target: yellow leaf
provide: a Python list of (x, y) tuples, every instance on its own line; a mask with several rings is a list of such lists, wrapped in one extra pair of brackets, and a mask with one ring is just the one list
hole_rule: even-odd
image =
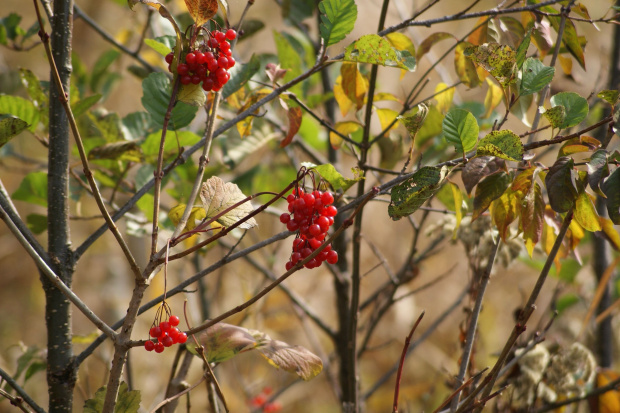
[(620, 251), (620, 234), (615, 230), (613, 222), (608, 218), (599, 216), (599, 222), (605, 237), (607, 237), (613, 247), (618, 251)]
[(212, 18), (216, 13), (218, 9), (218, 0), (184, 0), (190, 15), (193, 19), (197, 26), (201, 26)]
[(469, 43), (463, 42), (456, 46), (455, 51), (455, 69), (461, 81), (468, 87), (473, 88), (480, 84), (480, 80), (475, 65), (471, 59), (465, 56), (464, 51), (468, 48), (473, 46)]
[(333, 87), (334, 95), (340, 109), (342, 116), (346, 116), (354, 105), (354, 103), (349, 99), (344, 91), (342, 84), (343, 80), (342, 81), (342, 76), (338, 76)]
[[(357, 131), (362, 126), (358, 123), (353, 121), (346, 121), (342, 122), (338, 122), (333, 128), (343, 135), (349, 136), (351, 134)], [(336, 134), (330, 131), (330, 142), (332, 146), (336, 149), (340, 148), (343, 140)]]
[(483, 16), (478, 19), (475, 26), (480, 26), (476, 30), (469, 35), (467, 39), (468, 42), (474, 45), (481, 45), (488, 42), (488, 25), (487, 23), (488, 17)]
[(564, 74), (568, 76), (572, 74), (572, 59), (569, 57), (565, 57), (559, 54), (558, 55), (560, 65), (564, 73)]
[(455, 91), (455, 88), (451, 88), (446, 84), (441, 82), (436, 85), (435, 91), (436, 94), (435, 98), (438, 102), (436, 106), (439, 111), (445, 114), (449, 109), (451, 107)]
[(385, 130), (391, 124), (390, 130), (398, 126), (395, 121), (397, 116), (399, 116), (399, 113), (391, 109), (384, 108), (376, 109), (376, 111), (379, 118), (380, 124), (382, 129)]
[(402, 33), (396, 32), (385, 35), (386, 37), (391, 44), (394, 48), (400, 51), (405, 50), (409, 51), (412, 56), (415, 56), (416, 53), (414, 44), (412, 43), (411, 39)]
[(170, 209), (168, 216), (175, 226), (180, 222), (182, 216), (186, 206), (186, 204), (179, 204)]
[(491, 114), (494, 109), (500, 104), (504, 96), (502, 88), (489, 78), (487, 78), (486, 81), (488, 88), (487, 93), (484, 100), (485, 112), (482, 118), (488, 118)]
[(587, 193), (583, 191), (577, 198), (574, 211), (574, 219), (586, 230), (592, 232), (601, 231), (601, 226), (599, 222), (598, 215), (594, 206)]
[(456, 223), (455, 228), (453, 234), (453, 239), (456, 239), (458, 229), (460, 225), (462, 218), (462, 210), (463, 198), (462, 193), (460, 189), (457, 184), (450, 183), (450, 185), (454, 199), (455, 207), (455, 211)]
[[(611, 390), (598, 396), (598, 413), (615, 413), (620, 412), (620, 392), (617, 390)], [(618, 379), (620, 376), (616, 372), (609, 370), (603, 370), (598, 373), (596, 381), (597, 387), (603, 387), (607, 385), (612, 381)]]
[(362, 108), (364, 104), (364, 98), (368, 89), (368, 83), (364, 76), (359, 72), (357, 63), (343, 63), (341, 67), (342, 84), (342, 88), (349, 100), (355, 103), (356, 111)]

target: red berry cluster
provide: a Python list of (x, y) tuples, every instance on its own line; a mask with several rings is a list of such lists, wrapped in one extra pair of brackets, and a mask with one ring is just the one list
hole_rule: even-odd
[(262, 413), (275, 413), (279, 412), (282, 408), (281, 402), (276, 401), (272, 402), (268, 402), (268, 398), (272, 391), (270, 387), (265, 387), (262, 392), (252, 398), (250, 402), (251, 407), (255, 409), (258, 408), (262, 409)]
[(172, 315), (167, 319), (169, 320), (158, 323), (154, 323), (149, 332), (150, 337), (158, 339), (156, 342), (151, 340), (146, 341), (144, 345), (145, 349), (149, 352), (155, 350), (155, 352), (160, 353), (164, 351), (165, 347), (169, 347), (177, 343), (181, 344), (187, 342), (187, 336), (185, 332), (180, 331), (177, 327), (181, 321), (176, 315)]
[[(205, 91), (218, 91), (227, 83), (230, 78), (228, 70), (234, 66), (236, 62), (232, 55), (231, 46), (229, 42), (237, 37), (237, 32), (233, 29), (229, 29), (225, 33), (217, 30), (211, 32), (204, 51), (196, 50), (191, 51), (185, 55), (185, 60), (177, 65), (177, 72), (180, 77), (181, 84), (186, 85), (191, 83), (197, 85), (202, 82), (202, 86)], [(165, 61), (169, 64), (168, 69), (172, 71), (171, 65), (175, 55), (171, 53), (165, 57)]]
[[(306, 193), (302, 188), (296, 188), (287, 198), (289, 213), (285, 213), (280, 216), (280, 222), (286, 224), (288, 231), (299, 231), (298, 237), (293, 242), (293, 247), (290, 259), (286, 264), (287, 271), (299, 262), (306, 258), (322, 245), (328, 230), (333, 224), (337, 211), (336, 207), (332, 205), (334, 198), (332, 193), (316, 190)], [(305, 267), (309, 269), (318, 267), (325, 261), (334, 265), (338, 260), (338, 253), (331, 249), (331, 245), (327, 245), (317, 256), (306, 263)]]

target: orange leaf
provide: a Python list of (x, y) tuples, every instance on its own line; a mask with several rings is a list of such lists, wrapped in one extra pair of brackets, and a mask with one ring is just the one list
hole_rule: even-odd
[(287, 112), (289, 123), (289, 129), (287, 134), (284, 140), (280, 143), (280, 147), (285, 147), (291, 143), (294, 137), (299, 130), (302, 122), (302, 111), (300, 107), (292, 107)]
[(197, 26), (201, 26), (212, 18), (216, 13), (218, 9), (218, 4), (217, 0), (185, 0), (185, 3), (190, 14), (194, 21)]

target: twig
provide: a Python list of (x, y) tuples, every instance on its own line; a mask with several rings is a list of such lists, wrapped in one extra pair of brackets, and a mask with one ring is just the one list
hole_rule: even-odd
[(462, 390), (466, 388), (472, 383), (478, 379), (488, 368), (487, 367), (474, 375), (467, 380), (463, 383), (456, 389), (453, 392), (438, 408), (433, 411), (433, 413), (439, 412), (451, 402)]
[(35, 412), (40, 413), (46, 413), (44, 409), (40, 407), (16, 381), (6, 372), (0, 368), (0, 375), (8, 384), (10, 386), (17, 392), (23, 401), (27, 403)]
[(405, 342), (401, 356), (397, 374), (395, 389), (394, 394), (393, 409), (393, 413), (398, 413), (398, 403), (400, 386), (403, 368), (406, 357), (408, 353), (408, 349), (413, 335), (419, 324), (424, 316), (425, 312), (423, 311), (420, 315), (417, 320), (414, 324), (410, 332), (406, 338)]
[(15, 406), (21, 410), (25, 413), (32, 413), (32, 410), (29, 409), (28, 405), (24, 404), (24, 401), (22, 397), (18, 396), (14, 396), (4, 390), (0, 388), (0, 396), (5, 398), (8, 399), (11, 405)]
[(197, 387), (205, 381), (207, 376), (204, 373), (199, 381), (191, 386), (180, 392), (176, 394), (165, 399), (154, 407), (149, 413), (155, 413), (159, 409), (172, 402), (178, 398), (188, 393)]

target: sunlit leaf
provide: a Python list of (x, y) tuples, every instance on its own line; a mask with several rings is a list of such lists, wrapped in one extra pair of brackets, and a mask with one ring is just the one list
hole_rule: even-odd
[[(339, 122), (334, 125), (334, 129), (343, 135), (348, 136), (356, 132), (361, 128), (361, 124), (357, 122), (351, 121), (345, 121), (343, 122)], [(336, 149), (340, 148), (343, 142), (342, 138), (335, 133), (330, 131), (329, 139), (332, 146)]]
[(391, 125), (391, 129), (395, 128), (398, 125), (394, 122), (399, 115), (399, 112), (388, 108), (377, 108), (376, 111), (382, 129), (385, 130)]
[(565, 109), (565, 120), (560, 124), (559, 129), (565, 129), (577, 125), (585, 119), (589, 110), (589, 106), (587, 100), (574, 92), (560, 92), (551, 97), (550, 101), (553, 108), (554, 107), (563, 106)]
[(425, 120), (428, 113), (428, 107), (423, 103), (418, 105), (417, 112), (411, 115), (399, 116), (397, 117), (400, 122), (405, 126), (412, 140), (415, 140), (415, 137), (422, 126)]
[(512, 161), (522, 161), (524, 149), (520, 138), (510, 130), (492, 131), (479, 141), (476, 155), (489, 155)]
[(442, 172), (439, 168), (427, 167), (423, 167), (416, 171), (409, 179), (391, 189), (391, 201), (388, 207), (388, 214), (392, 220), (398, 220), (413, 213), (435, 194), (439, 187), (442, 180)]
[(516, 63), (516, 54), (514, 50), (508, 46), (495, 43), (488, 43), (478, 46), (472, 46), (464, 50), (465, 56), (471, 58), (476, 64), (480, 65), (494, 77), (501, 85), (505, 87), (509, 84), (515, 81), (517, 68)]
[(456, 108), (452, 108), (446, 115), (443, 121), (443, 130), (445, 139), (450, 143), (454, 145), (457, 152), (463, 155), (475, 148), (478, 138), (479, 128), (475, 117), (467, 110)]
[(326, 48), (341, 41), (353, 30), (355, 22), (357, 18), (357, 7), (354, 0), (324, 0), (319, 3), (320, 21), (320, 34), (325, 43)]
[(443, 113), (448, 111), (452, 105), (455, 89), (450, 87), (446, 84), (440, 81), (435, 88), (435, 97), (434, 97), (437, 101), (437, 109)]
[(344, 92), (350, 101), (354, 103), (357, 111), (364, 106), (364, 99), (368, 89), (368, 82), (364, 76), (359, 72), (357, 63), (343, 63), (340, 71), (342, 79), (341, 85)]
[(432, 34), (423, 41), (419, 46), (416, 52), (416, 61), (420, 61), (423, 56), (430, 51), (431, 48), (437, 43), (443, 40), (448, 39), (454, 39), (454, 35), (450, 33), (442, 32), (438, 32)]
[(568, 157), (559, 157), (556, 161), (550, 168), (545, 178), (545, 184), (547, 189), (549, 200), (550, 207), (556, 212), (561, 213), (567, 212), (574, 204), (578, 194), (573, 173), (574, 160)]
[(343, 81), (342, 76), (338, 76), (334, 84), (333, 89), (334, 93), (334, 97), (340, 109), (340, 111), (343, 117), (347, 115), (351, 109), (355, 106), (354, 102), (350, 100), (346, 93), (344, 91), (342, 84)]
[(566, 107), (559, 105), (561, 106), (556, 106), (549, 109), (540, 108), (544, 116), (549, 122), (553, 128), (559, 128), (565, 123), (566, 119)]
[(411, 72), (415, 70), (416, 66), (416, 60), (414, 56), (406, 50), (396, 50), (387, 39), (375, 34), (370, 34), (361, 37), (350, 45), (345, 48), (344, 61), (366, 63), (376, 64), (391, 67), (396, 67), (407, 70)]
[(613, 106), (617, 102), (620, 97), (620, 91), (616, 90), (603, 90), (597, 94), (597, 96), (608, 103)]
[(34, 131), (39, 121), (40, 115), (38, 110), (32, 102), (23, 98), (16, 96), (4, 95), (0, 95), (0, 115), (4, 114), (8, 114), (20, 119), (29, 125), (29, 130)]
[(329, 164), (321, 164), (323, 165), (310, 166), (319, 173), (319, 175), (329, 183), (334, 190), (341, 190), (345, 192), (352, 186), (364, 178), (363, 174), (356, 173), (354, 178), (346, 178), (337, 171), (333, 165)]
[(474, 220), (487, 210), (493, 201), (502, 196), (502, 195), (510, 185), (510, 176), (502, 170), (487, 176), (480, 181), (476, 187), (473, 205), (472, 221)]
[(466, 40), (473, 45), (480, 45), (488, 42), (488, 37), (487, 30), (489, 17), (483, 16), (476, 21), (475, 27), (477, 27), (467, 38)]
[(555, 68), (545, 66), (540, 60), (530, 57), (525, 60), (522, 69), (522, 78), (519, 92), (521, 96), (537, 93), (550, 83), (554, 76), (555, 72)]
[(453, 239), (456, 239), (458, 229), (461, 223), (463, 214), (462, 210), (463, 202), (463, 196), (459, 187), (455, 184), (451, 182), (447, 182), (436, 194), (437, 199), (449, 210), (455, 212), (456, 222), (453, 234)]
[[(589, 411), (599, 413), (615, 413), (620, 411), (620, 391), (613, 389), (602, 394), (588, 397), (590, 406), (594, 406), (596, 410), (592, 409)], [(602, 369), (597, 373), (596, 382), (596, 388), (605, 387), (611, 382), (620, 378), (620, 376), (617, 372), (607, 369)]]
[[(203, 183), (200, 193), (200, 197), (204, 208), (206, 212), (206, 218), (212, 218), (242, 201), (246, 198), (237, 185), (230, 182), (225, 182), (217, 176), (213, 176)], [(244, 218), (254, 210), (250, 201), (246, 201), (215, 220), (226, 227), (230, 227), (238, 221)], [(240, 228), (247, 229), (258, 226), (254, 218), (251, 218), (239, 225)]]
[(605, 217), (599, 216), (599, 222), (601, 226), (603, 236), (609, 241), (611, 246), (617, 251), (620, 251), (620, 235), (614, 226), (613, 222), (609, 219)]
[(218, 9), (218, 0), (185, 0), (185, 3), (190, 15), (194, 21), (197, 26), (201, 26), (212, 18), (216, 13)]
[(28, 128), (28, 123), (16, 117), (7, 117), (0, 120), (0, 147), (1, 147), (10, 141), (12, 138)]
[(581, 191), (576, 199), (574, 211), (574, 219), (586, 230), (592, 232), (601, 231), (601, 227), (599, 221), (599, 217), (593, 204), (589, 197), (585, 191)]
[(481, 82), (477, 72), (476, 67), (472, 60), (465, 55), (465, 50), (473, 46), (465, 41), (457, 45), (455, 49), (455, 70), (461, 81), (467, 86), (471, 88), (478, 86)]
[[(172, 52), (172, 47), (164, 43), (159, 41), (156, 39), (150, 39), (146, 38), (148, 39), (144, 39), (144, 43), (148, 46), (150, 47), (158, 53), (163, 56), (165, 56)], [(174, 39), (174, 37), (168, 36), (170, 38)]]
[(588, 152), (592, 152), (596, 150), (601, 147), (601, 142), (597, 139), (586, 135), (582, 135), (566, 141), (565, 141), (558, 151), (558, 156), (565, 156), (570, 155), (575, 153)]
[[(189, 131), (180, 131), (173, 134), (167, 134), (166, 140), (164, 146), (164, 156), (174, 153), (174, 154), (178, 154), (180, 147), (190, 146), (195, 144), (201, 139), (199, 135)], [(148, 135), (141, 145), (142, 153), (146, 156), (148, 160), (157, 156), (159, 152), (160, 143), (161, 141), (162, 131), (160, 130)]]
[(205, 105), (206, 101), (206, 96), (203, 89), (200, 84), (195, 84), (191, 83), (186, 85), (181, 85), (179, 90), (177, 100), (184, 103), (188, 104), (192, 106), (201, 107)]
[(483, 118), (485, 119), (489, 117), (493, 111), (501, 102), (504, 97), (503, 89), (499, 86), (489, 78), (485, 79), (488, 86), (487, 93), (484, 100), (485, 112)]

